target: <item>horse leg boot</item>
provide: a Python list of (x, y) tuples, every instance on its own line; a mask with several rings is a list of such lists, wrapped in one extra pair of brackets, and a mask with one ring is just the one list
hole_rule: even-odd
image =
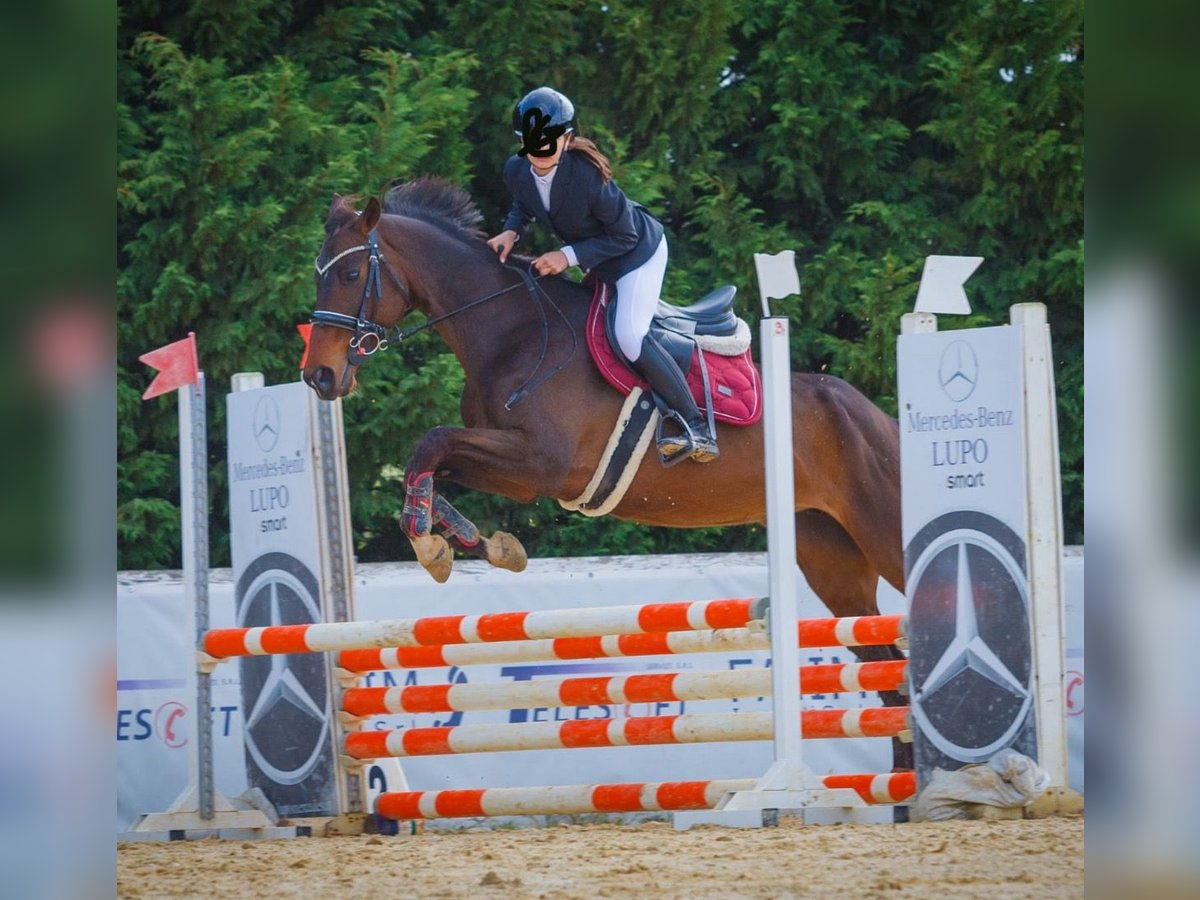
[(432, 472), (422, 472), (405, 475), (405, 502), (399, 520), (402, 530), (409, 539), (419, 562), (437, 582), (443, 583), (449, 578), (453, 563), (453, 554), (447, 541), (440, 535), (432, 534), (434, 486)]
[(659, 454), (669, 463), (686, 454), (698, 462), (709, 462), (719, 455), (715, 434), (710, 431), (708, 419), (699, 409), (683, 374), (671, 356), (649, 333), (643, 340), (639, 358), (633, 365), (646, 378), (655, 394), (673, 411), (682, 430), (681, 434), (662, 437), (658, 442)]
[(528, 559), (525, 551), (519, 540), (509, 533), (497, 531), (490, 538), (483, 538), (477, 527), (454, 507), (439, 493), (433, 499), (432, 520), (454, 550), (488, 561), (493, 566), (515, 572), (523, 571), (526, 567)]

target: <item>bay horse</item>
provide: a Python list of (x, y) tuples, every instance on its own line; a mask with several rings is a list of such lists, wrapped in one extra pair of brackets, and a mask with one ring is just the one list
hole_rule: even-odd
[[(303, 379), (325, 401), (345, 396), (356, 387), (358, 368), (374, 353), (387, 348), (388, 332), (412, 312), (420, 312), (455, 354), (466, 375), (460, 405), (463, 427), (439, 426), (427, 431), (414, 446), (405, 467), (406, 499), (400, 522), (421, 564), (440, 582), (449, 577), (454, 550), (518, 572), (526, 565), (525, 551), (514, 537), (499, 531), (487, 539), (435, 490), (436, 478), (528, 503), (542, 496), (566, 501), (578, 497), (592, 477), (624, 400), (601, 376), (581, 340), (592, 289), (562, 277), (532, 278), (526, 261), (513, 256), (503, 265), (485, 243), (481, 213), (464, 190), (439, 179), (424, 178), (391, 189), (382, 204), (373, 196), (359, 213), (347, 199), (334, 195), (316, 265), (317, 302)], [(810, 586), (835, 616), (875, 615), (879, 576), (903, 593), (898, 424), (842, 379), (826, 375), (792, 374), (796, 559)], [(719, 428), (720, 457), (706, 465), (690, 461), (665, 469), (652, 451), (645, 455), (628, 491), (610, 515), (648, 525), (692, 528), (765, 522), (763, 427), (757, 425)], [(862, 660), (904, 658), (894, 647), (866, 647), (853, 650)], [(898, 694), (883, 694), (887, 705), (903, 705)]]

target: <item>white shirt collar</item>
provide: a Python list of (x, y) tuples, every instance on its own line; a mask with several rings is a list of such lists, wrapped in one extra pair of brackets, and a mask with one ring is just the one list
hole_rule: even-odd
[(535, 182), (535, 186), (545, 209), (549, 212), (550, 206), (550, 196), (552, 183), (558, 170), (558, 166), (553, 167), (546, 175), (540, 175), (535, 171), (531, 165), (530, 170)]

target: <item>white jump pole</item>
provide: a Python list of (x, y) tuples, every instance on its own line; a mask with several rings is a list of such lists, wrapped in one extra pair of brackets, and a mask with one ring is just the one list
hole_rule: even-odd
[(802, 809), (809, 806), (863, 807), (863, 802), (852, 790), (828, 789), (804, 763), (802, 736), (795, 724), (800, 719), (799, 648), (794, 638), (799, 622), (796, 583), (795, 523), (789, 323), (786, 316), (771, 315), (768, 300), (801, 293), (792, 250), (773, 255), (754, 254), (763, 311), (760, 332), (764, 403), (764, 454), (769, 576), (769, 623), (772, 663), (774, 761), (766, 774), (759, 779), (753, 789), (731, 792), (712, 810), (675, 813), (674, 826), (680, 830), (699, 824), (717, 824), (738, 827), (760, 827), (774, 817), (764, 817), (764, 810)]
[(1025, 395), (1029, 580), (1033, 622), (1033, 658), (1036, 675), (1036, 704), (1038, 723), (1038, 763), (1051, 777), (1051, 788), (1065, 794), (1069, 789), (1068, 757), (1064, 679), (1065, 642), (1061, 486), (1061, 477), (1052, 353), (1046, 306), (1040, 303), (1021, 303), (1010, 308), (1010, 323), (1021, 332), (1021, 364)]
[[(187, 694), (196, 698), (192, 740), (188, 752), (188, 785), (166, 811), (143, 815), (130, 830), (136, 833), (184, 837), (186, 832), (214, 833), (231, 830), (246, 830), (275, 836), (281, 833), (263, 812), (245, 803), (236, 804), (215, 790), (211, 709), (211, 669), (198, 659), (188, 666)], [(181, 506), (181, 548), (186, 606), (193, 610), (193, 648), (199, 648), (209, 628), (209, 562), (207, 437), (204, 371), (198, 371), (196, 383), (178, 387)]]
[[(760, 334), (764, 388), (764, 450), (770, 606), (769, 622), (771, 644), (774, 723), (774, 763), (758, 785), (757, 790), (793, 791), (804, 788), (801, 734), (795, 726), (800, 710), (798, 673), (800, 660), (797, 642), (789, 637), (797, 631), (798, 613), (795, 573), (795, 522), (789, 328), (787, 316), (770, 316), (767, 286), (761, 284), (763, 312)], [(795, 274), (794, 259), (790, 270)]]
[[(193, 645), (198, 649), (209, 626), (209, 602), (208, 579), (209, 565), (207, 443), (205, 376), (201, 370), (194, 386), (183, 386), (178, 390), (181, 500), (181, 545), (185, 599), (185, 606), (193, 609), (194, 619)], [(194, 724), (195, 750), (189, 753), (189, 784), (196, 784), (198, 811), (201, 820), (212, 821), (214, 814), (213, 738), (210, 720), (211, 698), (211, 675), (192, 664), (189, 668), (189, 682), (194, 681), (196, 701)]]

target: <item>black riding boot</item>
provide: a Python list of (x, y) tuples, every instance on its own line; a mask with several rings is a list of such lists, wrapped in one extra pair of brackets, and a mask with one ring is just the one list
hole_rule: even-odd
[(683, 374), (673, 358), (650, 334), (643, 339), (640, 357), (633, 365), (649, 382), (654, 393), (676, 414), (681, 434), (661, 437), (657, 448), (665, 461), (677, 460), (688, 455), (699, 462), (708, 462), (719, 455), (715, 433), (710, 431), (708, 419), (695, 402)]

